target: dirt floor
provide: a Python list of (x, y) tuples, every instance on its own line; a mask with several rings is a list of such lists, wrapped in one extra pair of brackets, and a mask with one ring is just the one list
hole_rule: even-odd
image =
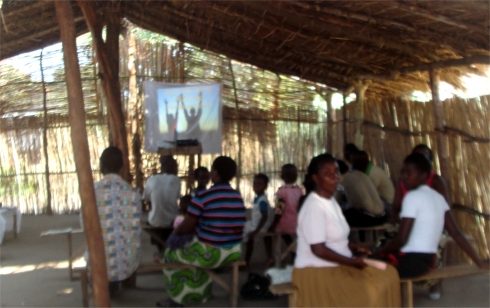
[[(22, 227), (18, 239), (14, 240), (11, 235), (6, 235), (0, 249), (0, 307), (80, 307), (82, 302), (79, 280), (70, 281), (67, 266), (67, 242), (64, 235), (40, 237), (40, 232), (52, 229), (73, 228), (79, 228), (79, 220), (77, 215), (65, 215), (49, 216), (39, 215), (37, 216), (23, 216)], [(415, 290), (414, 303), (415, 307), (490, 307), (489, 293), (490, 283), (488, 275), (480, 275), (453, 279), (444, 280), (444, 292), (441, 300), (435, 301), (427, 299), (427, 290)], [(157, 272), (139, 275), (137, 279), (137, 289), (122, 289), (111, 302), (113, 307), (154, 307), (156, 301), (166, 298), (162, 274)], [(252, 302), (239, 299), (238, 303), (239, 307), (287, 307), (287, 297), (281, 297), (275, 300)], [(229, 305), (227, 294), (216, 285), (213, 288), (214, 298), (202, 307), (225, 307)], [(262, 241), (256, 245), (255, 263), (251, 265), (255, 272), (263, 272), (265, 264)], [(149, 244), (149, 237), (144, 233), (143, 240), (143, 262), (150, 262), (155, 248)], [(73, 245), (75, 249), (84, 243), (84, 234), (73, 235)], [(246, 281), (247, 273), (240, 273), (240, 286)], [(231, 274), (226, 272), (218, 274), (228, 280)]]

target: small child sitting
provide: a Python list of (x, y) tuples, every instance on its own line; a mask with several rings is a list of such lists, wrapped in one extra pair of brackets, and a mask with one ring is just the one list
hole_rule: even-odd
[[(265, 174), (259, 173), (254, 176), (253, 185), (253, 189), (256, 195), (253, 205), (252, 212), (252, 219), (245, 224), (243, 236), (243, 241), (247, 242), (246, 249), (245, 260), (248, 267), (253, 253), (255, 236), (260, 232), (266, 232), (272, 222), (273, 210), (269, 203), (265, 194), (269, 179)], [(265, 246), (267, 257), (271, 259), (272, 253), (271, 246), (266, 244)]]
[[(167, 248), (172, 249), (176, 249), (185, 247), (193, 238), (193, 234), (179, 235), (172, 233), (167, 240), (166, 243)], [(180, 215), (175, 218), (173, 225), (174, 230), (183, 222), (187, 209), (191, 202), (192, 198), (190, 195), (186, 195), (180, 198), (179, 209)]]
[(194, 170), (194, 177), (198, 184), (196, 188), (195, 188), (191, 191), (191, 195), (192, 197), (196, 196), (199, 192), (206, 190), (208, 185), (210, 181), (210, 176), (209, 171), (206, 167), (200, 166)]
[[(281, 179), (284, 181), (285, 185), (281, 186), (276, 193), (276, 203), (274, 219), (269, 231), (272, 232), (285, 233), (282, 237), (288, 247), (291, 244), (293, 240), (291, 235), (296, 234), (296, 230), (298, 217), (298, 210), (300, 199), (303, 195), (303, 191), (300, 186), (296, 185), (297, 177), (297, 169), (295, 165), (291, 164), (285, 164), (281, 169)], [(272, 245), (270, 237), (266, 239), (266, 244)], [(272, 264), (273, 259), (268, 262)]]

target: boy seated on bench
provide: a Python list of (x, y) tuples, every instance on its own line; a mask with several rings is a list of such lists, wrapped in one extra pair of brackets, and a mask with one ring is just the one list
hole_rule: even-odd
[(489, 269), (489, 260), (481, 260), (475, 251), (457, 226), (444, 197), (429, 187), (425, 183), (431, 171), (431, 163), (424, 154), (414, 153), (405, 158), (401, 174), (401, 180), (408, 191), (403, 201), (400, 216), (401, 220), (398, 235), (381, 251), (375, 255), (384, 259), (397, 268), (400, 278), (409, 278), (423, 275), (434, 269), (437, 249), (444, 227), (454, 240), (479, 268)]

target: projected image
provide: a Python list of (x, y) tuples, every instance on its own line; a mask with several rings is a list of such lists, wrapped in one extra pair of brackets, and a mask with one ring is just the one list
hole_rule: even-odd
[(146, 129), (146, 138), (145, 147), (147, 151), (154, 152), (160, 147), (171, 147), (175, 146), (175, 140), (196, 139), (200, 142), (203, 149), (203, 153), (221, 153), (221, 84), (197, 85), (167, 84), (150, 82), (145, 84), (145, 99), (147, 124)]

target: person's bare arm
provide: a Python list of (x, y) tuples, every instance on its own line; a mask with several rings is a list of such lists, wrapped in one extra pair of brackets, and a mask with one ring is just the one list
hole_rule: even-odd
[(401, 183), (399, 182), (395, 189), (395, 193), (394, 198), (392, 205), (392, 219), (395, 223), (400, 221), (399, 213), (400, 215), (403, 196), (403, 191), (402, 193)]
[(474, 262), (478, 267), (489, 269), (489, 260), (484, 260), (480, 259), (476, 252), (463, 234), (458, 227), (451, 212), (448, 210), (445, 214), (445, 222), (444, 226), (446, 230), (447, 230), (449, 234), (460, 247)]
[(449, 195), (449, 191), (446, 183), (444, 179), (439, 175), (435, 175), (432, 182), (431, 187), (443, 196), (448, 204), (451, 205), (451, 199)]
[(267, 221), (268, 219), (268, 213), (266, 210), (265, 212), (261, 212), (261, 218), (258, 225), (256, 229), (248, 235), (249, 240), (253, 239), (260, 231), (263, 227)]
[(415, 220), (414, 218), (402, 218), (400, 224), (399, 230), (395, 238), (390, 242), (387, 245), (382, 251), (384, 252), (388, 252), (399, 251), (402, 246), (407, 242)]
[(198, 222), (198, 218), (195, 217), (188, 214), (187, 214), (182, 222), (173, 232), (177, 235), (183, 235), (190, 234), (194, 233), (195, 230)]
[(311, 250), (316, 256), (325, 260), (338, 263), (344, 265), (355, 267), (359, 269), (362, 269), (367, 266), (364, 262), (363, 258), (355, 257), (350, 258), (339, 254), (325, 246), (325, 243), (320, 243), (318, 244), (314, 244), (310, 245)]

